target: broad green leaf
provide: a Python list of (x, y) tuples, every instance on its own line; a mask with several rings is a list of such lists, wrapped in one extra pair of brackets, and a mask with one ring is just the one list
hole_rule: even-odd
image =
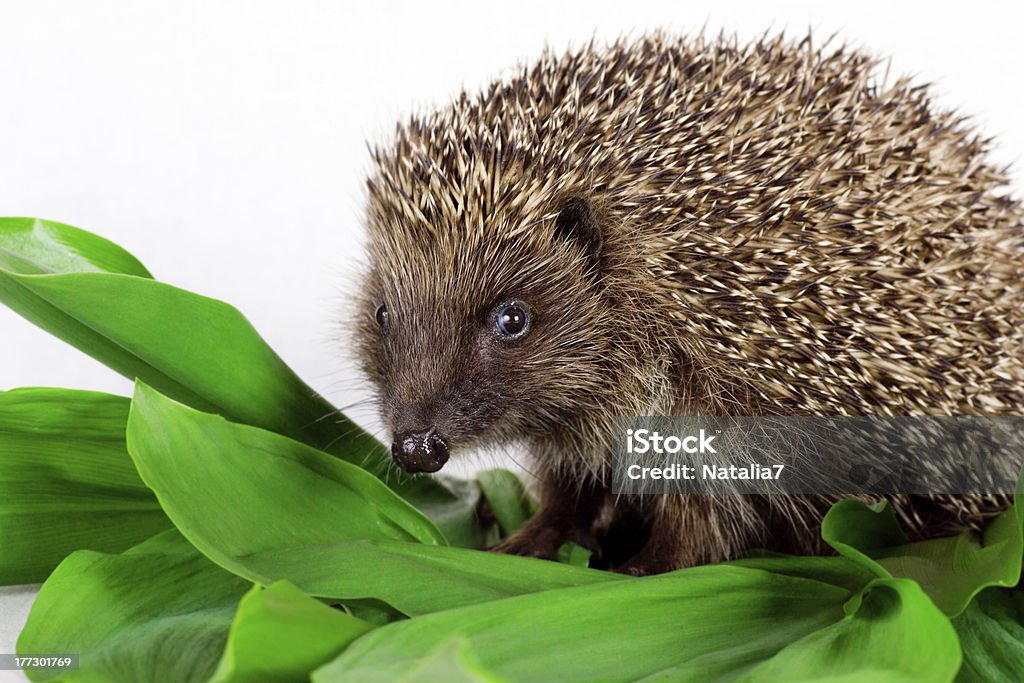
[(977, 595), (965, 611), (952, 621), (959, 635), (963, 653), (963, 663), (957, 678), (958, 683), (990, 683), (1019, 680), (1024, 672), (1024, 591), (989, 588)]
[(263, 585), (287, 579), (308, 594), (341, 601), (365, 599), (382, 601), (407, 614), (416, 614), (551, 588), (622, 579), (616, 575), (531, 559), (432, 545), (444, 542), (432, 524), (364, 471), (290, 439), (186, 408), (139, 383), (128, 425), (128, 448), (144, 480), (155, 492), (165, 511), (179, 529), (197, 548), (220, 566)]
[(909, 541), (903, 533), (890, 505), (884, 501), (869, 505), (853, 500), (841, 500), (832, 506), (822, 521), (822, 536), (827, 543), (842, 555), (856, 562), (879, 576), (889, 576), (871, 557), (872, 554), (892, 548), (908, 545)]
[(117, 553), (171, 526), (152, 492), (142, 483), (126, 450), (125, 435), (129, 404), (125, 398), (90, 392), (59, 389), (21, 389), (0, 393), (0, 584), (39, 583), (72, 551), (82, 549)]
[(592, 552), (572, 542), (567, 542), (560, 547), (555, 558), (559, 562), (575, 566), (584, 567), (588, 567)]
[(822, 529), (823, 538), (840, 553), (856, 561), (879, 576), (905, 577), (917, 581), (941, 610), (951, 617), (962, 612), (977, 593), (989, 586), (1014, 586), (1020, 581), (1024, 541), (1024, 496), (1018, 493), (1015, 497), (1013, 506), (990, 521), (982, 533), (967, 531), (955, 536), (906, 544), (891, 508), (886, 503), (870, 506), (853, 501), (843, 501), (835, 505), (824, 518)]
[(535, 511), (535, 506), (518, 477), (507, 469), (493, 469), (477, 474), (476, 480), (489, 507), (505, 536), (510, 535), (526, 522)]
[(283, 683), (307, 680), (311, 671), (332, 659), (352, 641), (373, 629), (373, 625), (323, 604), (307, 596), (287, 582), (279, 582), (266, 588), (254, 587), (243, 597), (231, 627), (226, 649), (211, 683)]
[(446, 683), (504, 683), (500, 679), (482, 668), (467, 639), (460, 637), (453, 637), (452, 639), (442, 642), (422, 660), (412, 666), (397, 679), (395, 683), (436, 683), (442, 681)]
[[(215, 561), (252, 580), (263, 583), (286, 578), (308, 594), (347, 603), (360, 600), (384, 602), (406, 615), (413, 616), (541, 591), (602, 583), (630, 581), (624, 575), (542, 560), (460, 548), (380, 540), (364, 540), (295, 546), (279, 550), (261, 550), (242, 556), (223, 558), (218, 550), (198, 540), (197, 545)], [(211, 532), (198, 526), (189, 526), (190, 539), (202, 538)]]
[(832, 680), (873, 682), (882, 680), (894, 683), (900, 681), (925, 683), (951, 680), (962, 662), (955, 631), (915, 582), (905, 579), (876, 579), (847, 604), (844, 618), (789, 645), (745, 675), (743, 679), (753, 681), (809, 681)]
[(174, 530), (169, 530), (117, 556), (79, 550), (63, 561), (43, 586), (17, 643), (18, 654), (71, 653), (80, 654), (80, 669), (71, 671), (35, 671), (28, 674), (33, 681), (58, 680), (80, 682), (143, 681), (160, 682), (204, 681), (213, 673), (224, 647), (238, 602), (252, 585), (209, 562)]
[(727, 562), (728, 565), (762, 570), (777, 574), (820, 581), (841, 587), (852, 593), (856, 593), (869, 583), (879, 577), (876, 572), (867, 569), (857, 562), (842, 556), (823, 556), (797, 557), (782, 555), (763, 557), (753, 557)]
[(387, 462), (381, 445), (321, 398), (289, 369), (237, 310), (227, 304), (151, 280), (148, 272), (133, 256), (107, 240), (77, 228), (38, 219), (0, 218), (0, 300), (34, 323), (88, 353), (130, 379), (139, 378), (169, 396), (200, 409), (218, 413), (235, 420), (281, 433), (324, 447), (337, 438), (337, 452), (381, 468)]
[(383, 462), (379, 443), (346, 419), (304, 383), (278, 357), (237, 310), (221, 302), (186, 292), (162, 283), (132, 276), (98, 273), (80, 273), (56, 275), (13, 275), (0, 269), (0, 300), (33, 322), (74, 345), (128, 377), (141, 379), (165, 394), (197, 408), (322, 446), (338, 438), (338, 452), (369, 465)]
[(477, 512), (481, 499), (480, 489), (474, 481), (457, 479), (443, 475), (429, 477), (425, 476), (407, 480), (397, 487), (398, 492), (432, 520), (443, 533), (449, 544), (460, 547), (481, 548), (487, 544), (487, 530), (478, 516)]
[[(199, 412), (169, 399), (139, 381), (134, 396), (127, 429), (128, 449), (143, 480), (157, 495), (161, 505), (185, 536), (229, 570), (236, 571), (234, 559), (257, 552), (354, 539), (376, 538), (444, 544), (444, 538), (432, 523), (373, 476), (358, 467), (280, 435), (245, 425), (235, 424), (215, 415)], [(207, 539), (191, 532), (201, 522), (213, 535)]]
[(133, 256), (110, 241), (85, 231), (56, 222), (32, 218), (0, 218), (0, 269), (19, 274), (32, 274), (86, 272), (92, 271), (124, 274), (147, 278), (152, 277), (144, 266)]
[(427, 507), (456, 542), (478, 545), (482, 532), (460, 499), (443, 506), (448, 492), (431, 478), (410, 478), (394, 470), (385, 447), (314, 392), (274, 353), (239, 311), (227, 304), (148, 279), (149, 274), (134, 257), (110, 242), (82, 230), (47, 221), (0, 218), (0, 301), (33, 323), (69, 343), (131, 379), (140, 379), (168, 396), (193, 407), (297, 439), (352, 462), (387, 480), (412, 504)]
[(869, 586), (864, 599), (840, 586), (806, 578), (741, 567), (721, 565), (693, 568), (659, 576), (536, 593), (428, 615), (380, 627), (349, 646), (335, 661), (313, 673), (315, 683), (358, 680), (366, 683), (396, 680), (428, 659), (439, 644), (456, 637), (467, 639), (484, 669), (510, 681), (613, 682), (621, 681), (798, 680), (952, 680), (959, 662), (957, 639), (948, 621), (912, 582), (887, 579)]

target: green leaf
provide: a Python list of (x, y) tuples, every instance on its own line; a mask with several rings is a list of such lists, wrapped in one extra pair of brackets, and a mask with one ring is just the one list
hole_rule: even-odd
[(774, 656), (749, 672), (744, 678), (753, 681), (808, 681), (833, 680), (874, 682), (879, 681), (950, 681), (962, 662), (957, 637), (951, 624), (939, 612), (917, 584), (907, 579), (876, 579), (846, 605), (847, 616), (836, 623), (813, 633), (785, 647)]
[(112, 242), (82, 230), (60, 223), (32, 218), (0, 218), (0, 269), (15, 273), (28, 274), (83, 272), (93, 271), (123, 274), (146, 278), (152, 277), (144, 266), (133, 256)]
[(441, 643), (422, 660), (414, 664), (397, 679), (397, 683), (435, 683), (441, 681), (448, 683), (503, 683), (502, 680), (482, 668), (467, 639), (460, 637), (454, 637)]
[[(629, 581), (624, 575), (542, 560), (460, 548), (379, 540), (363, 540), (296, 546), (278, 550), (259, 550), (246, 555), (222, 559), (218, 550), (199, 540), (197, 544), (219, 564), (232, 563), (232, 571), (263, 584), (278, 579), (287, 579), (308, 594), (348, 603), (358, 600), (382, 601), (408, 616), (413, 616), (547, 590), (601, 583)], [(187, 530), (193, 540), (208, 536), (211, 530), (192, 526)]]
[[(134, 396), (127, 429), (128, 449), (145, 483), (153, 489), (168, 516), (198, 548), (226, 568), (236, 572), (237, 558), (256, 552), (370, 537), (444, 544), (443, 537), (433, 524), (373, 476), (353, 465), (278, 434), (230, 422), (221, 417), (197, 411), (168, 399), (139, 381)], [(212, 533), (209, 538), (193, 533), (193, 528), (204, 525)]]
[(526, 522), (535, 511), (535, 506), (518, 477), (507, 469), (493, 469), (477, 474), (476, 479), (484, 497), (499, 525), (504, 536), (510, 535)]
[(960, 683), (990, 683), (1019, 680), (1024, 669), (1024, 591), (989, 588), (980, 593), (971, 603), (964, 612), (952, 621), (959, 635), (963, 653), (963, 664), (956, 680)]
[(909, 544), (890, 505), (884, 501), (869, 505), (853, 500), (841, 500), (833, 505), (822, 521), (822, 535), (825, 541), (842, 555), (860, 564), (866, 569), (880, 576), (890, 576), (870, 556), (891, 548), (901, 547)]
[(270, 348), (239, 311), (225, 303), (147, 279), (149, 274), (134, 257), (106, 240), (76, 228), (34, 219), (0, 219), (0, 301), (33, 323), (64, 340), (131, 379), (138, 378), (168, 396), (200, 410), (220, 414), (232, 420), (287, 435), (359, 465), (381, 477), (387, 476), (395, 489), (414, 505), (423, 505), (440, 519), (443, 527), (458, 543), (479, 544), (482, 534), (474, 515), (467, 515), (462, 500), (449, 501), (451, 510), (440, 503), (449, 495), (442, 485), (429, 478), (414, 479), (394, 471), (386, 448), (313, 391)]
[(288, 368), (237, 310), (227, 304), (151, 280), (148, 272), (133, 256), (107, 240), (70, 226), (35, 219), (1, 218), (0, 223), (0, 300), (34, 323), (89, 354), (131, 379), (139, 378), (176, 400), (249, 424), (304, 440), (322, 448), (338, 438), (338, 452), (357, 459), (371, 458), (379, 466), (387, 464), (382, 446), (320, 397)]
[(323, 446), (338, 438), (339, 452), (357, 460), (382, 458), (382, 448), (374, 439), (340, 415), (303, 382), (274, 353), (239, 312), (228, 305), (154, 281), (131, 276), (94, 273), (55, 275), (13, 275), (0, 270), (0, 300), (33, 322), (74, 345), (131, 379), (138, 377), (174, 399), (229, 418)]
[(763, 570), (776, 574), (815, 580), (842, 587), (852, 594), (860, 591), (869, 583), (877, 578), (876, 572), (867, 569), (857, 562), (841, 556), (812, 556), (795, 558), (787, 555), (753, 557), (728, 562), (727, 565)]
[(480, 488), (473, 481), (457, 479), (443, 475), (408, 479), (397, 487), (398, 492), (432, 520), (442, 532), (450, 544), (461, 547), (480, 548), (486, 544), (484, 526), (478, 518), (477, 511), (481, 498)]
[(71, 551), (82, 549), (117, 553), (171, 526), (153, 494), (141, 481), (125, 448), (125, 434), (129, 405), (125, 398), (90, 392), (59, 389), (21, 389), (0, 393), (0, 584), (34, 583), (42, 581)]
[(559, 562), (575, 566), (584, 567), (588, 567), (592, 552), (572, 542), (567, 542), (560, 547), (555, 558)]
[(254, 587), (243, 597), (232, 625), (225, 652), (210, 683), (283, 683), (308, 680), (310, 671), (332, 659), (351, 642), (372, 629), (374, 625), (327, 606), (307, 596), (287, 582), (278, 582), (266, 588)]
[(287, 579), (308, 594), (341, 601), (381, 600), (406, 614), (416, 614), (556, 587), (623, 579), (616, 575), (532, 559), (430, 545), (444, 542), (436, 528), (373, 477), (353, 466), (284, 437), (185, 408), (139, 383), (128, 424), (128, 448), (145, 482), (154, 490), (167, 515), (197, 548), (220, 566), (263, 585)]
[(80, 654), (80, 669), (63, 672), (55, 670), (28, 672), (33, 681), (51, 680), (108, 682), (113, 681), (204, 681), (213, 673), (225, 644), (235, 608), (251, 584), (211, 564), (174, 530), (169, 530), (117, 556), (88, 551), (74, 552), (58, 567), (40, 591), (17, 643), (19, 655), (66, 653)]
[(719, 565), (694, 568), (652, 577), (543, 592), (428, 615), (383, 626), (353, 643), (333, 662), (313, 673), (315, 682), (396, 680), (428, 659), (436, 647), (451, 638), (466, 638), (486, 670), (512, 681), (554, 680), (573, 682), (743, 680), (785, 681), (838, 679), (856, 681), (900, 680), (951, 681), (960, 662), (956, 637), (948, 621), (910, 580), (875, 580), (862, 595), (822, 581), (743, 567)]
[(903, 577), (916, 580), (943, 612), (950, 616), (960, 615), (977, 593), (989, 586), (1015, 586), (1020, 579), (1024, 546), (1024, 496), (1018, 493), (1014, 500), (1014, 505), (989, 522), (983, 533), (968, 531), (955, 536), (905, 544), (892, 510), (886, 503), (869, 506), (853, 501), (843, 501), (833, 506), (823, 521), (822, 537), (842, 555), (846, 556), (882, 577)]

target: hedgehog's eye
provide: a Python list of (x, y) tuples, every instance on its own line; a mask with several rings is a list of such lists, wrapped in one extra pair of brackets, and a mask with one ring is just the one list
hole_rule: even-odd
[(374, 314), (375, 320), (381, 329), (386, 333), (389, 328), (389, 314), (385, 305), (381, 304), (377, 308)]
[(508, 338), (515, 338), (520, 337), (526, 333), (530, 322), (528, 309), (522, 301), (511, 301), (498, 306), (495, 312), (495, 326), (499, 335)]

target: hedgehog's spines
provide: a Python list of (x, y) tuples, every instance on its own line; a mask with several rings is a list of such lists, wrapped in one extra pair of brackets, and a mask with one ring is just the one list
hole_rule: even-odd
[[(445, 108), (408, 119), (387, 148), (374, 147), (368, 221), (374, 270), (389, 274), (370, 281), (426, 308), (455, 330), (503, 291), (530, 282), (561, 328), (521, 370), (537, 382), (527, 401), (513, 392), (504, 433), (523, 431), (541, 455), (540, 467), (562, 470), (566, 476), (598, 476), (606, 465), (613, 415), (675, 413), (887, 415), (904, 414), (1019, 414), (1024, 408), (1024, 234), (1021, 204), (1006, 195), (1006, 172), (986, 160), (991, 141), (974, 131), (969, 120), (935, 106), (926, 86), (874, 76), (881, 61), (848, 46), (768, 34), (745, 46), (734, 37), (699, 34), (690, 41), (661, 33), (600, 48), (593, 43), (558, 56), (551, 51), (473, 97), (464, 93)], [(599, 215), (602, 244), (600, 282), (587, 278), (567, 251), (552, 246), (561, 200), (576, 196)], [(739, 502), (717, 516), (756, 530), (755, 511), (778, 516), (805, 530), (819, 500), (755, 508)], [(952, 518), (976, 524), (992, 506), (982, 498), (935, 500)], [(903, 499), (900, 515), (922, 534), (928, 520)], [(444, 359), (419, 359), (440, 375), (453, 372)], [(741, 540), (734, 534), (715, 541), (726, 554)], [(601, 329), (583, 323), (599, 318)]]

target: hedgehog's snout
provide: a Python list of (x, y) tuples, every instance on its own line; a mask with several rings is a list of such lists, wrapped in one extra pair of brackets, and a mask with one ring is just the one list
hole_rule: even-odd
[(446, 441), (437, 431), (435, 427), (425, 431), (408, 431), (396, 433), (394, 442), (391, 448), (393, 460), (407, 472), (424, 472), (431, 473), (439, 471), (449, 459), (449, 449)]

